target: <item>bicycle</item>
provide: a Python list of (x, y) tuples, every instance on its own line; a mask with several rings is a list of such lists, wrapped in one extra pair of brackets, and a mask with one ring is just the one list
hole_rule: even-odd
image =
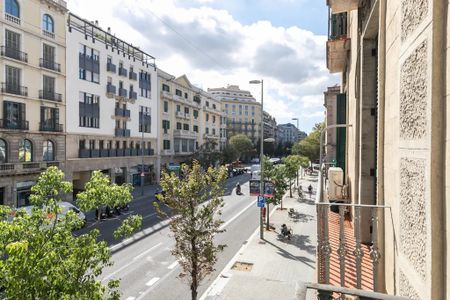
[(298, 196), (301, 200), (303, 197), (303, 191), (301, 186), (299, 186), (298, 189)]

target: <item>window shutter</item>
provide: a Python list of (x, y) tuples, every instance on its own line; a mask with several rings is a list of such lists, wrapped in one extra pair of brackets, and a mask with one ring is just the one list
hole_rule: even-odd
[(56, 127), (59, 123), (59, 109), (55, 108), (57, 109), (54, 109), (55, 119), (55, 125)]
[(19, 106), (20, 117), (22, 122), (25, 122), (26, 120), (26, 108), (24, 103), (20, 103)]

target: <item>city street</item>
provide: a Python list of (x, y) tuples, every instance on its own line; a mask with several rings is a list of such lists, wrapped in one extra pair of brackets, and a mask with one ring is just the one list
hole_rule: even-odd
[[(121, 278), (121, 285), (122, 299), (188, 299), (190, 294), (189, 286), (177, 277), (180, 270), (175, 258), (170, 253), (173, 242), (167, 222), (158, 218), (152, 204), (155, 199), (153, 195), (149, 198), (133, 201), (130, 206), (129, 214), (142, 214), (144, 220), (142, 229), (146, 233), (124, 246), (118, 244), (114, 245), (113, 231), (119, 224), (119, 218), (125, 218), (125, 215), (118, 218), (107, 220), (95, 225), (101, 232), (101, 238), (107, 241), (112, 247), (114, 265), (104, 270), (102, 277), (103, 281)], [(258, 225), (258, 212), (256, 206), (255, 197), (248, 196), (248, 181), (251, 176), (247, 174), (231, 178), (227, 181), (224, 199), (225, 205), (222, 210), (222, 219), (224, 223), (221, 227), (227, 231), (217, 236), (217, 243), (228, 245), (220, 255), (216, 266), (216, 271), (202, 285), (199, 290), (199, 294), (203, 293), (210, 284), (256, 229)], [(231, 192), (238, 181), (241, 185), (244, 195), (237, 196)], [(165, 224), (156, 227), (160, 223)]]

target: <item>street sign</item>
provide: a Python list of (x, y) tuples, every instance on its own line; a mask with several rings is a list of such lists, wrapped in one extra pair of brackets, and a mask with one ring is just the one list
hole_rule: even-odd
[(261, 208), (265, 206), (265, 200), (264, 196), (259, 195), (257, 198), (257, 206)]

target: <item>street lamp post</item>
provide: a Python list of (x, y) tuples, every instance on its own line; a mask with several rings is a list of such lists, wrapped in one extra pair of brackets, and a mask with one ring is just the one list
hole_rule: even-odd
[[(292, 120), (297, 121), (297, 137), (296, 142), (298, 142), (299, 138), (299, 118), (292, 118)], [(299, 183), (298, 180), (299, 182), (298, 169), (297, 172), (297, 176), (296, 174), (297, 179), (296, 177), (297, 188), (299, 187)]]
[[(263, 119), (264, 115), (263, 108), (263, 80), (253, 80), (248, 83), (253, 84), (261, 84), (261, 125), (260, 146), (260, 195), (264, 196), (264, 175), (263, 160), (264, 152), (263, 154), (264, 134), (264, 126)], [(260, 239), (264, 239), (264, 233), (263, 222), (264, 218), (263, 213), (263, 208), (261, 208), (260, 211)]]

